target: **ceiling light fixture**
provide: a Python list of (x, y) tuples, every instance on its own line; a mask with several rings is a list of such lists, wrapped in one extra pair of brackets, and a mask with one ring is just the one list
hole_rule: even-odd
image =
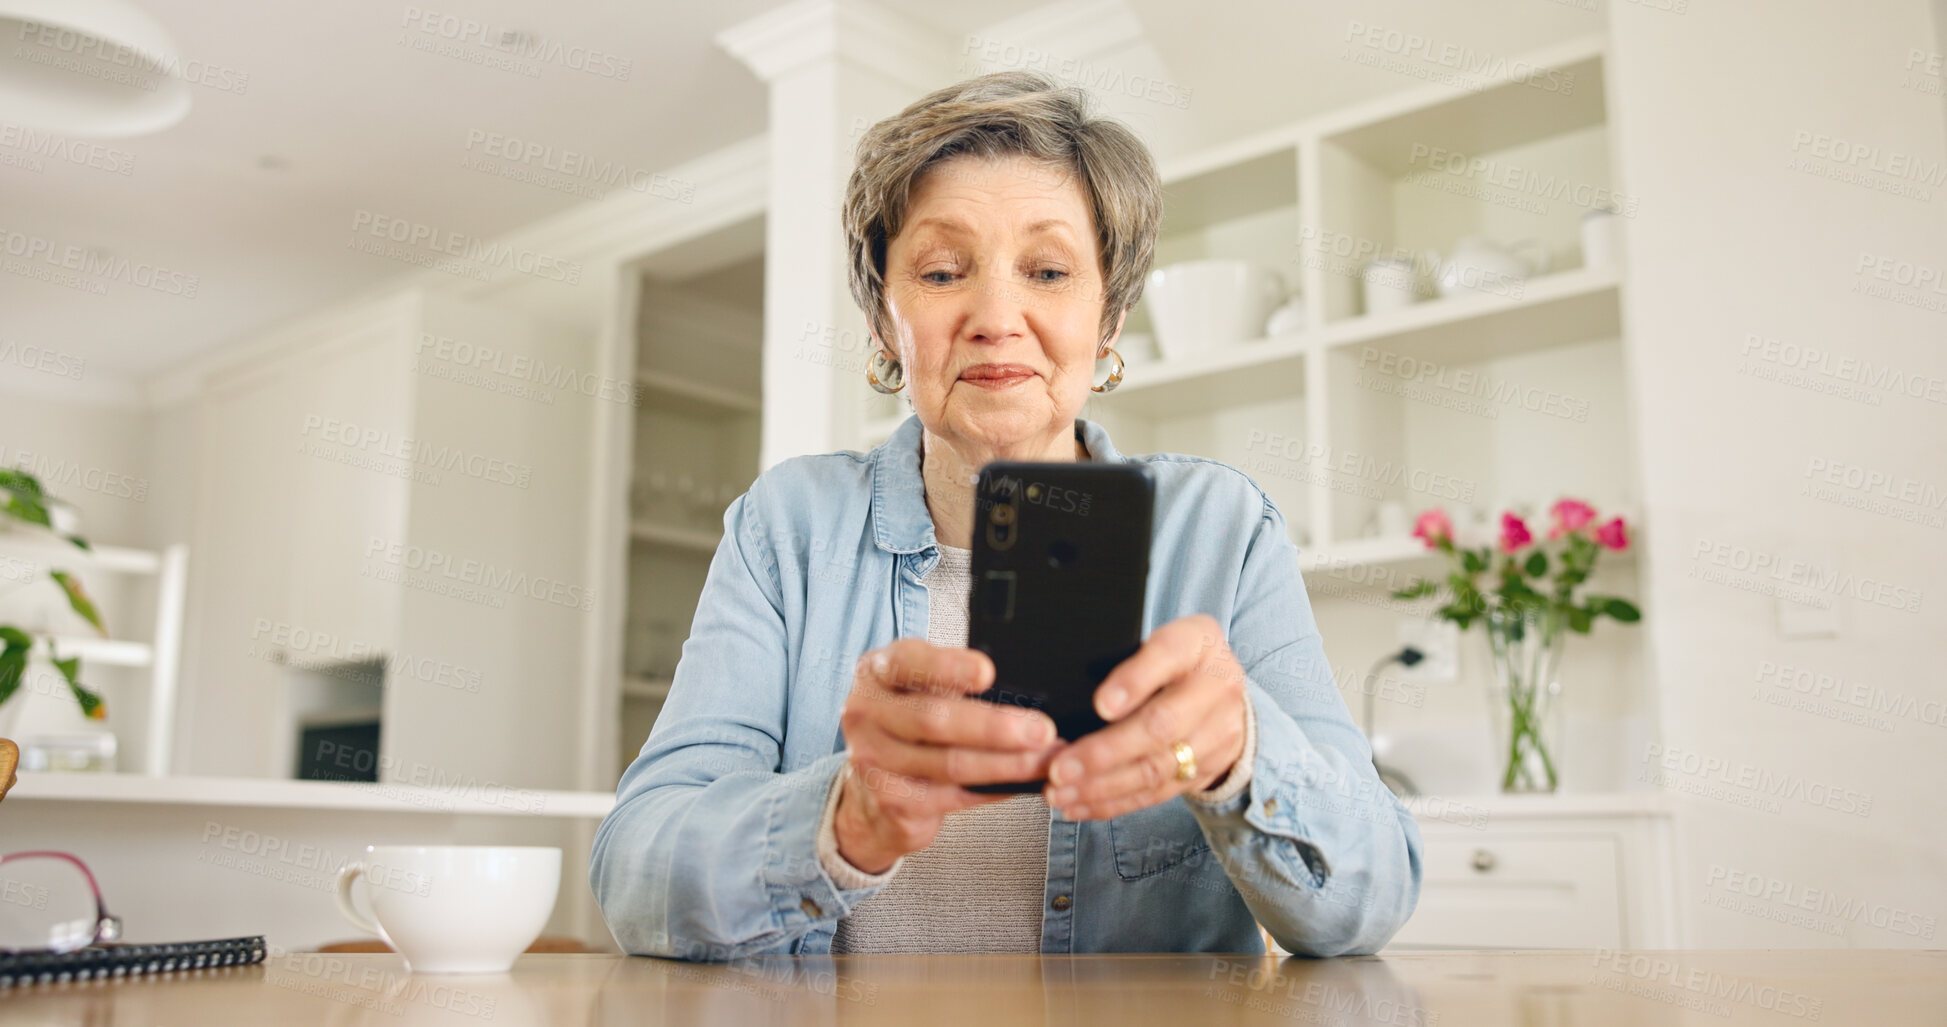
[(183, 63), (162, 25), (125, 0), (0, 0), (0, 117), (16, 123), (76, 136), (121, 137), (157, 132), (178, 122), (190, 108), (190, 95), (182, 74)]

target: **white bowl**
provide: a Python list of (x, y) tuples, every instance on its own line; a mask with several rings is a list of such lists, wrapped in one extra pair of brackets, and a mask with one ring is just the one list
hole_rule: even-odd
[(1266, 319), (1284, 298), (1284, 284), (1275, 269), (1241, 260), (1212, 259), (1179, 263), (1152, 270), (1146, 280), (1145, 297), (1161, 354), (1167, 360), (1185, 359), (1200, 351), (1264, 337)]

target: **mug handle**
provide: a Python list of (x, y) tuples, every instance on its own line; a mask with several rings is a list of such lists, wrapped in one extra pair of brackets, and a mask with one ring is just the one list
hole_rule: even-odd
[(351, 890), (354, 880), (365, 873), (368, 867), (361, 861), (352, 861), (339, 870), (336, 881), (335, 898), (340, 912), (355, 926), (370, 934), (383, 937), (383, 933), (376, 923), (359, 913), (353, 904)]

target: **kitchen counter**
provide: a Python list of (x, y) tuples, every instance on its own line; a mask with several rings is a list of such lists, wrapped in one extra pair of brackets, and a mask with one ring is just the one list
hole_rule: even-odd
[(1705, 951), (1452, 953), (1318, 960), (1212, 955), (776, 957), (728, 964), (693, 964), (637, 957), (525, 955), (507, 975), (411, 976), (397, 956), (281, 954), (258, 966), (101, 982), (26, 986), (0, 995), (0, 1024), (160, 1023), (527, 1024), (911, 1024), (915, 1023), (1168, 1025), (1275, 1023), (1479, 1027), (1498, 1025), (1778, 1024), (1791, 1022), (1875, 1025), (1938, 1024), (1947, 1006), (1947, 951), (1782, 950), (1757, 952)]
[(614, 793), (513, 788), (471, 781), (423, 785), (228, 777), (159, 776), (112, 773), (20, 772), (18, 786), (6, 796), (8, 804), (46, 800), (198, 806), (284, 808), (384, 812), (426, 812), (446, 814), (531, 815), (600, 820), (614, 804)]

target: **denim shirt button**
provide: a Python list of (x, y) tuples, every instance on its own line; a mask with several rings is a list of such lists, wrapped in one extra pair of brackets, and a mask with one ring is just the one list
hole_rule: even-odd
[(817, 920), (822, 914), (822, 909), (815, 901), (808, 897), (801, 902), (800, 908), (807, 916)]
[(1275, 816), (1278, 809), (1278, 803), (1276, 798), (1272, 797), (1265, 800), (1263, 804), (1263, 809), (1266, 816)]
[(1052, 907), (1058, 911), (1066, 911), (1072, 904), (1070, 897), (1066, 895), (1059, 895), (1054, 898), (1051, 903)]

